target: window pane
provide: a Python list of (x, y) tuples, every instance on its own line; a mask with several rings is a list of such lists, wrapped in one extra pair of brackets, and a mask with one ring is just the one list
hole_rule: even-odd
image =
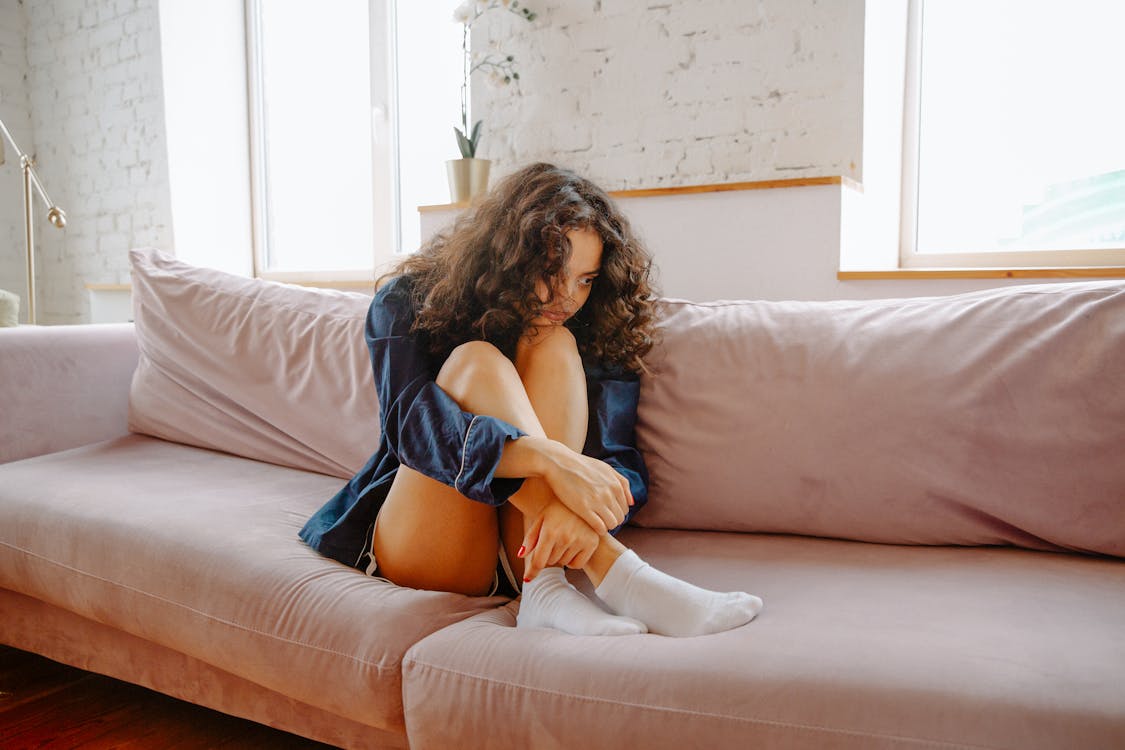
[[(420, 232), (418, 206), (450, 203), (445, 164), (446, 160), (460, 158), (453, 131), (460, 123), (460, 87), (462, 79), (462, 25), (453, 21), (453, 12), (459, 0), (438, 2), (400, 2), (397, 6), (397, 53), (399, 128), (399, 151), (402, 252), (418, 250)], [(482, 143), (490, 137), (485, 122)], [(486, 144), (481, 155), (488, 153)]]
[(917, 252), (971, 252), (1058, 249), (1105, 249), (1125, 246), (1125, 95), (1125, 48), (1120, 37), (1125, 25), (1125, 4), (1115, 0), (1069, 0), (1065, 2), (1027, 2), (1023, 0), (931, 0), (923, 6)]
[(260, 2), (267, 264), (270, 271), (321, 271), (370, 269), (373, 265), (373, 173), (371, 119), (371, 68), (369, 50), (370, 25), (367, 0), (335, 0), (329, 3)]

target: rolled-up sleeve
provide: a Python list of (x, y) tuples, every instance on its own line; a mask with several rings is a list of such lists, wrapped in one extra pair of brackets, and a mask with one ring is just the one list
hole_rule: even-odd
[(507, 441), (527, 434), (499, 418), (466, 412), (436, 384), (436, 367), (410, 330), (413, 318), (409, 289), (401, 278), (391, 282), (378, 292), (370, 308), (365, 330), (380, 406), (381, 425), (388, 447), (400, 463), (457, 490), (470, 499), (491, 505), (502, 505), (522, 484), (522, 479), (495, 478), (495, 472)]
[(587, 385), (590, 404), (587, 437), (583, 454), (603, 460), (628, 480), (635, 503), (629, 510), (623, 523), (610, 533), (615, 533), (631, 519), (647, 502), (648, 473), (642, 456), (635, 446), (636, 417), (640, 383), (635, 379), (607, 377), (602, 372), (587, 373)]

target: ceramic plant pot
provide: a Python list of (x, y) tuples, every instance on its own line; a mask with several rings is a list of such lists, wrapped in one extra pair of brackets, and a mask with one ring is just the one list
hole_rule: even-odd
[(490, 165), (490, 161), (476, 158), (463, 158), (447, 161), (447, 174), (450, 190), (451, 202), (456, 203), (468, 203), (487, 191)]

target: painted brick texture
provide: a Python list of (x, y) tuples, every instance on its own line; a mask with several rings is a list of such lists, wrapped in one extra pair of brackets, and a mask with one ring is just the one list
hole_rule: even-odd
[[(27, 87), (28, 67), (26, 44), (27, 19), (24, 2), (15, 0), (0, 1), (0, 116), (21, 148), (29, 151), (32, 147), (32, 136), (30, 110)], [(25, 266), (25, 249), (22, 198), (22, 177), (18, 158), (9, 145), (5, 143), (6, 163), (0, 167), (0, 288), (21, 296), (21, 308), (26, 285)]]
[[(491, 90), (480, 76), (473, 89), (474, 112), (486, 120), (480, 155), (495, 160), (494, 174), (500, 175), (534, 159), (550, 160), (576, 168), (612, 190), (841, 174), (860, 179), (864, 0), (646, 0), (522, 0), (540, 14), (531, 25), (507, 13), (491, 11), (475, 24), (473, 42), (478, 51), (495, 44), (518, 59), (521, 83)], [(158, 0), (6, 0), (0, 3), (0, 112), (23, 147), (36, 155), (45, 187), (69, 216), (63, 233), (50, 226), (37, 206), (39, 318), (43, 323), (74, 323), (88, 319), (87, 282), (111, 283), (128, 281), (127, 249), (141, 245), (173, 246), (162, 88)], [(23, 294), (23, 236), (18, 165), (9, 160), (0, 170), (0, 287)]]
[(515, 56), (521, 78), (518, 84), (496, 88), (488, 86), (483, 75), (474, 76), (473, 111), (485, 121), (480, 156), (494, 160), (494, 171), (503, 174), (529, 161), (546, 160), (566, 164), (611, 190), (831, 175), (860, 178), (862, 127), (863, 0), (698, 0), (694, 2), (611, 0), (525, 0), (540, 16), (532, 23), (496, 10), (483, 15), (473, 27), (474, 50), (498, 49)]
[(39, 323), (80, 323), (88, 318), (87, 282), (113, 283), (129, 281), (128, 249), (141, 245), (171, 246), (171, 221), (161, 79), (157, 0), (51, 0), (25, 3), (28, 95), (32, 137), (24, 148), (36, 154), (40, 175), (49, 194), (67, 212), (68, 225), (62, 233), (45, 222), (45, 212), (37, 209), (38, 278), (37, 299)]

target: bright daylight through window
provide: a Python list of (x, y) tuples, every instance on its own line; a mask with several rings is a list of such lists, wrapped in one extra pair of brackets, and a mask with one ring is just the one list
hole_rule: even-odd
[(387, 4), (362, 0), (341, 0), (325, 5), (257, 0), (251, 3), (251, 88), (255, 93), (253, 129), (255, 171), (256, 235), (259, 274), (276, 278), (370, 278), (376, 256), (386, 254), (395, 239), (393, 228), (394, 186), (387, 45), (385, 41), (387, 16), (378, 12)]
[(928, 0), (921, 9), (920, 75), (916, 78), (920, 103), (915, 171), (906, 181), (917, 185), (915, 236), (906, 238), (906, 265), (1121, 265), (1125, 254), (1125, 49), (1120, 37), (1125, 25), (1125, 4), (1116, 0), (1070, 0), (1063, 2), (1012, 0)]
[(322, 4), (248, 0), (249, 10), (255, 180), (256, 239), (259, 275), (285, 280), (364, 280), (385, 269), (397, 253), (417, 250), (420, 241), (418, 206), (447, 203), (449, 198), (444, 161), (457, 157), (452, 131), (460, 110), (461, 26), (451, 15), (457, 1), (410, 3), (387, 0), (339, 0)]

